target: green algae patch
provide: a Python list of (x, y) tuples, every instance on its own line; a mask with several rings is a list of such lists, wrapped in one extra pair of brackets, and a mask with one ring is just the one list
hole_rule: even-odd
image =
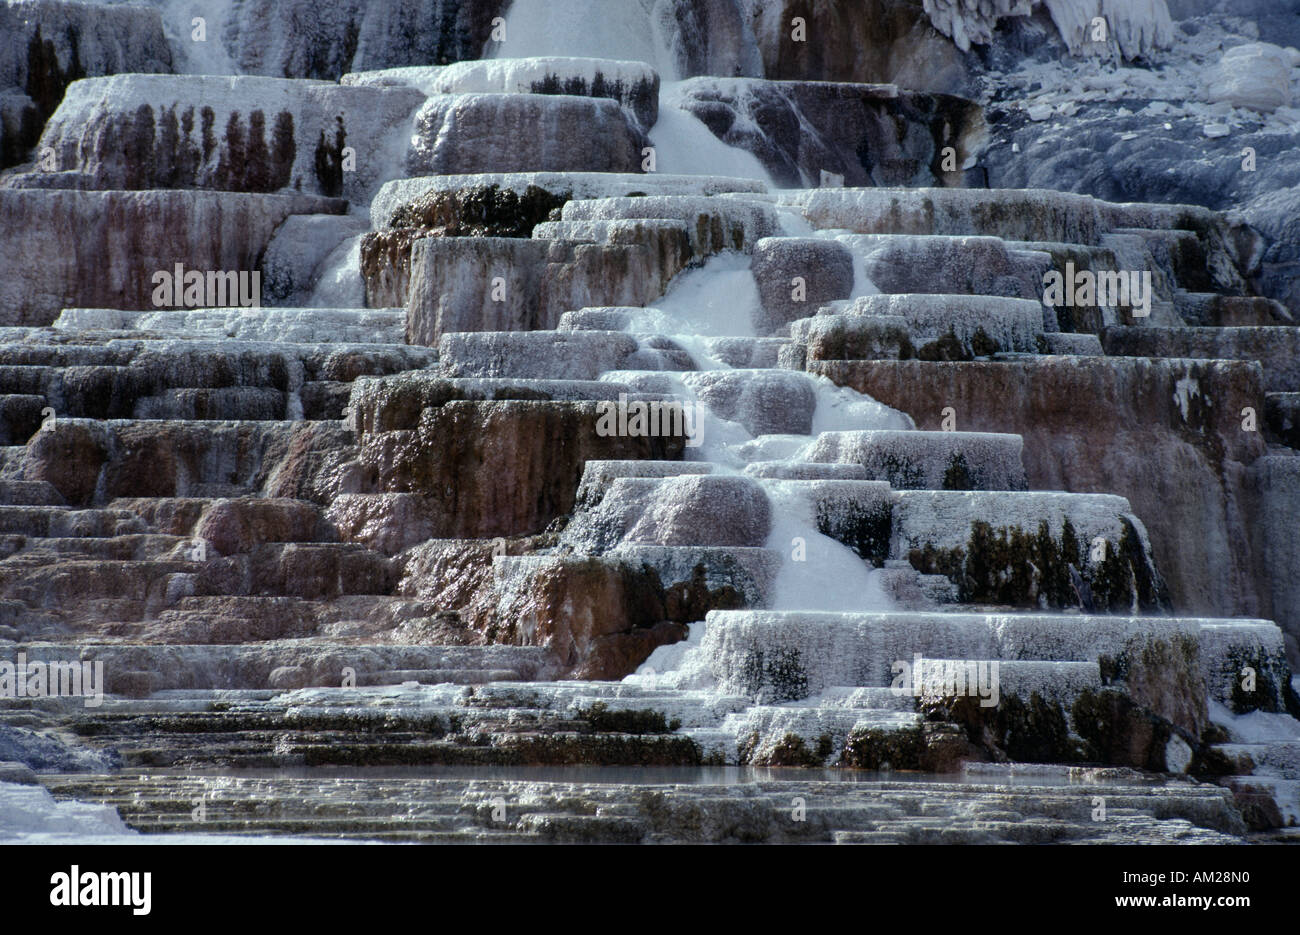
[(674, 732), (682, 726), (680, 720), (675, 718), (670, 721), (661, 712), (649, 709), (640, 709), (610, 710), (604, 702), (595, 702), (590, 707), (579, 712), (579, 718), (587, 722), (592, 731), (597, 733), (612, 732), (628, 734), (665, 734)]
[(885, 498), (878, 502), (840, 501), (825, 497), (816, 503), (818, 531), (850, 548), (859, 557), (877, 567), (881, 567), (888, 560), (893, 520), (892, 505)]
[[(1104, 613), (1161, 612), (1169, 609), (1168, 593), (1149, 559), (1133, 524), (1125, 522), (1117, 548), (1108, 544), (1101, 562), (1084, 562), (1085, 547), (1068, 519), (1063, 520), (1060, 536), (1054, 536), (1045, 519), (1034, 533), (1017, 526), (994, 527), (984, 520), (974, 520), (965, 548), (938, 548), (929, 543), (908, 552), (909, 563), (922, 574), (942, 574), (957, 584), (961, 603), (1052, 609), (1075, 608)], [(950, 466), (945, 482), (960, 483), (960, 466)], [(1081, 594), (1072, 578), (1072, 565), (1088, 588)]]
[(783, 648), (768, 650), (755, 649), (745, 653), (740, 665), (739, 681), (743, 693), (754, 696), (762, 693), (765, 703), (777, 703), (802, 699), (809, 694), (807, 673), (799, 649)]
[(758, 734), (754, 732), (739, 745), (739, 760), (742, 765), (777, 767), (799, 767), (814, 768), (824, 766), (834, 751), (834, 740), (829, 734), (823, 734), (818, 737), (815, 744), (810, 745), (806, 740), (793, 733), (786, 733), (775, 744), (762, 745)]
[(963, 762), (988, 759), (987, 755), (968, 739), (958, 725), (933, 722), (902, 729), (870, 728), (850, 731), (840, 760), (843, 766), (872, 770), (901, 770), (935, 772), (950, 772), (958, 770)]
[(997, 706), (983, 706), (979, 698), (967, 696), (939, 698), (922, 702), (922, 712), (928, 719), (948, 722), (960, 726), (971, 743), (981, 748), (993, 761), (1044, 762), (1076, 762), (1086, 759), (1077, 738), (1071, 735), (1069, 714), (1059, 702), (1048, 700), (1035, 691), (1027, 700), (1017, 696), (1003, 697)]
[(969, 467), (963, 453), (959, 451), (953, 454), (945, 471), (942, 481), (942, 489), (952, 491), (965, 491), (974, 490), (975, 486), (971, 476)]

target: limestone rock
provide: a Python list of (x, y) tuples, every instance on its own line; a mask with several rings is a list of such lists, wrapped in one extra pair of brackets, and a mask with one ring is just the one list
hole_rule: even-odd
[(592, 56), (648, 62), (668, 81), (699, 75), (760, 75), (763, 67), (748, 19), (747, 5), (739, 0), (696, 0), (690, 3), (668, 2), (626, 4), (611, 8), (600, 0), (567, 0), (559, 5), (546, 0), (516, 0), (510, 7), (506, 38), (501, 50), (502, 57)]
[(227, 555), (248, 551), (261, 544), (270, 542), (323, 541), (329, 537), (319, 510), (313, 505), (287, 499), (244, 498), (229, 500), (216, 500), (201, 517), (196, 528), (197, 536), (211, 543), (220, 554)]
[(620, 332), (577, 332), (573, 333), (511, 331), (503, 332), (444, 333), (439, 345), (439, 371), (449, 377), (497, 378), (506, 376), (555, 380), (594, 380), (606, 371), (620, 369), (639, 346), (635, 338)]
[[(176, 191), (108, 192), (0, 190), (0, 321), (6, 324), (48, 324), (64, 306), (152, 309), (153, 274), (182, 264), (186, 270), (256, 271), (260, 256), (280, 223), (291, 214), (337, 213), (343, 204), (306, 195), (228, 194)], [(68, 251), (64, 246), (74, 241), (84, 245), (80, 251)], [(86, 269), (106, 270), (105, 275), (86, 275)]]
[(433, 523), (426, 513), (423, 499), (415, 494), (397, 493), (393, 494), (342, 494), (330, 505), (327, 516), (343, 541), (358, 542), (389, 555), (394, 555), (433, 537)]
[(340, 83), (347, 85), (405, 85), (417, 88), (425, 94), (508, 93), (559, 94), (612, 99), (631, 110), (644, 130), (653, 127), (657, 119), (660, 78), (653, 68), (642, 62), (626, 62), (603, 59), (540, 56), (521, 59), (492, 59), (464, 62), (443, 66), (408, 67), (344, 75)]
[[(348, 71), (453, 62), (480, 57), (491, 35), (493, 18), (504, 13), (505, 5), (499, 0), (441, 0), (433, 5), (415, 0), (398, 0), (378, 6), (359, 0), (329, 0), (307, 3), (296, 0), (234, 0), (224, 22), (211, 24), (209, 42), (221, 42), (230, 67), (246, 74), (335, 80)], [(182, 10), (184, 17), (177, 30), (188, 39), (189, 13)], [(193, 62), (195, 72), (208, 63)]]
[[(189, 188), (250, 192), (272, 192), (290, 189), (368, 203), (378, 186), (401, 171), (412, 116), (425, 97), (411, 88), (343, 87), (323, 82), (254, 77), (118, 75), (81, 81), (72, 86), (47, 126), (40, 145), (53, 151), (54, 172), (75, 172), (80, 187), (99, 189)], [(344, 166), (349, 138), (355, 158)]]
[(1248, 43), (1227, 50), (1220, 61), (1217, 74), (1207, 91), (1209, 100), (1267, 113), (1291, 105), (1293, 98), (1291, 83), (1291, 64), (1283, 48), (1267, 43)]
[(984, 123), (978, 108), (970, 102), (954, 96), (900, 90), (894, 86), (709, 78), (698, 78), (684, 83), (677, 91), (677, 103), (700, 120), (723, 142), (752, 152), (782, 187), (814, 187), (823, 171), (843, 176), (845, 185), (911, 186), (948, 184), (960, 174), (944, 170), (942, 150), (951, 146), (958, 168), (976, 148)]
[(835, 242), (808, 238), (766, 238), (755, 245), (753, 267), (762, 306), (762, 318), (755, 322), (755, 331), (761, 335), (779, 333), (784, 325), (806, 316), (809, 311), (834, 300), (848, 298), (854, 289), (855, 275), (853, 257), (846, 248)]
[(434, 345), (444, 333), (460, 331), (526, 331), (538, 328), (554, 328), (565, 311), (588, 306), (640, 305), (662, 294), (668, 282), (692, 260), (689, 235), (683, 225), (668, 223), (649, 227), (636, 224), (627, 242), (591, 245), (581, 241), (503, 238), (421, 238), (411, 246), (409, 290), (404, 289), (400, 255), (392, 266), (386, 257), (374, 272), (366, 272), (369, 302), (397, 301), (408, 306), (408, 342)]
[(570, 171), (631, 172), (640, 168), (645, 140), (635, 123), (618, 104), (608, 99), (555, 95), (479, 93), (431, 97), (416, 116), (412, 148), (407, 161), (408, 175), (479, 172)]
[(1262, 293), (1280, 301), (1293, 316), (1300, 314), (1300, 251), (1300, 225), (1297, 221), (1296, 207), (1300, 205), (1300, 186), (1260, 194), (1245, 208), (1245, 215), (1253, 226), (1268, 237), (1268, 244), (1262, 255), (1258, 273)]
[(857, 464), (865, 467), (865, 478), (887, 480), (894, 489), (953, 489), (1024, 490), (1026, 486), (1021, 458), (1022, 441), (1018, 436), (968, 432), (883, 431), (823, 432), (803, 455), (808, 461)]
[[(944, 406), (955, 407), (958, 429), (1017, 433), (1024, 438), (1023, 458), (1030, 489), (1114, 492), (1126, 496), (1151, 533), (1153, 553), (1177, 607), (1201, 613), (1242, 613), (1256, 606), (1249, 560), (1239, 546), (1250, 539), (1237, 505), (1244, 494), (1244, 469), (1263, 453), (1261, 434), (1241, 432), (1240, 411), (1262, 392), (1255, 366), (1228, 362), (1154, 361), (1098, 357), (1049, 359), (1001, 364), (900, 362), (818, 363), (814, 369), (913, 415), (921, 428), (938, 428)], [(1199, 408), (1205, 393), (1220, 401), (1212, 410)], [(1179, 404), (1178, 382), (1185, 386), (1186, 416)], [(1158, 460), (1138, 452), (1168, 451)]]
[(992, 295), (1023, 299), (1041, 299), (1042, 270), (1048, 266), (1047, 257), (1040, 253), (1011, 249), (998, 238), (894, 235), (845, 238), (865, 255), (864, 266), (867, 276), (882, 293), (960, 293)]
[(263, 298), (268, 305), (304, 305), (321, 274), (326, 260), (342, 243), (367, 231), (368, 224), (350, 215), (313, 215), (297, 215), (286, 219), (277, 230), (268, 246), (263, 259)]
[(0, 761), (22, 764), (34, 772), (92, 772), (114, 767), (115, 757), (71, 745), (57, 736), (52, 736), (21, 727), (6, 725), (0, 728)]
[[(906, 323), (909, 339), (923, 359), (927, 357), (927, 348), (933, 345), (932, 356), (960, 353), (971, 356), (984, 356), (997, 351), (1036, 351), (1043, 332), (1044, 317), (1041, 303), (1028, 300), (1002, 298), (991, 296), (946, 296), (931, 294), (882, 294), (858, 297), (842, 307), (838, 303), (825, 310), (834, 314), (817, 317), (863, 316), (867, 318), (898, 316)], [(816, 318), (806, 324), (814, 330), (825, 324)]]
[(564, 541), (593, 554), (607, 551), (622, 543), (652, 545), (707, 545), (753, 547), (764, 545), (771, 521), (771, 507), (761, 486), (751, 478), (735, 476), (690, 475), (664, 478), (617, 478), (596, 506), (578, 515), (563, 534)]
[(707, 372), (685, 375), (684, 382), (694, 391), (701, 402), (721, 418), (741, 423), (752, 435), (777, 434), (807, 434), (811, 432), (816, 400), (816, 395), (809, 381), (800, 375), (779, 372), (732, 370)]
[(1173, 25), (1165, 0), (997, 0), (974, 7), (957, 0), (924, 0), (924, 6), (936, 28), (953, 39), (960, 49), (969, 50), (972, 44), (985, 45), (993, 41), (993, 32), (1000, 19), (1031, 15), (1036, 6), (1046, 6), (1062, 37), (1072, 52), (1082, 54), (1091, 36), (1091, 23), (1097, 16), (1104, 17), (1108, 25), (1108, 43), (1115, 42), (1125, 59), (1140, 58), (1173, 42)]
[(684, 624), (670, 620), (658, 577), (643, 570), (594, 558), (576, 559), (571, 558), (539, 563), (503, 588), (488, 590), (461, 612), (493, 641), (548, 647), (571, 678), (618, 678), (633, 671), (655, 647), (681, 639), (685, 634)]
[[(766, 187), (758, 180), (660, 173), (550, 172), (530, 172), (512, 173), (476, 173), (465, 175), (440, 175), (395, 179), (383, 184), (370, 205), (374, 227), (380, 230), (400, 225), (393, 220), (399, 216), (404, 224), (409, 218), (409, 212), (397, 213), (406, 205), (419, 202), (430, 194), (441, 193), (444, 205), (452, 196), (463, 201), (467, 196), (459, 193), (481, 192), (512, 193), (518, 200), (534, 187), (561, 201), (568, 195), (575, 199), (595, 199), (627, 196), (634, 193), (658, 193), (685, 196), (713, 195), (725, 192), (762, 192)], [(467, 227), (462, 217), (460, 227)]]
[(0, 14), (0, 101), (0, 170), (23, 162), (40, 135), (41, 127), (58, 106), (69, 84), (81, 78), (121, 73), (171, 73), (174, 62), (158, 12), (142, 6), (83, 4), (43, 0), (6, 3)]
[[(752, 4), (755, 35), (763, 58), (764, 74), (768, 79), (844, 82), (890, 83), (908, 89), (963, 94), (973, 91), (970, 64), (948, 38), (936, 32), (918, 0), (864, 0), (860, 3), (809, 5), (793, 0)], [(795, 16), (803, 17), (807, 26), (804, 41), (796, 41), (790, 24)]]
[(456, 400), (422, 412), (417, 429), (392, 431), (362, 438), (362, 461), (373, 478), (368, 489), (376, 492), (421, 494), (425, 499), (435, 538), (511, 536), (542, 532), (553, 519), (571, 512), (584, 461), (646, 457), (658, 460), (679, 456), (684, 442), (680, 437), (601, 437), (595, 430), (598, 414), (595, 402), (484, 401)]

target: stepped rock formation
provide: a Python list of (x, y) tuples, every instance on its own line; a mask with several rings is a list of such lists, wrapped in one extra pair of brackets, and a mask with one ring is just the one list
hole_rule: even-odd
[[(52, 163), (24, 181), (35, 186), (90, 189), (201, 188), (227, 191), (274, 192), (287, 189), (362, 200), (398, 169), (390, 152), (406, 142), (400, 126), (424, 99), (415, 89), (343, 87), (331, 83), (248, 77), (229, 78), (122, 75), (74, 83), (48, 124), (39, 144), (52, 154)], [(353, 172), (341, 165), (349, 137), (366, 151)], [(49, 179), (49, 173), (68, 174), (68, 178)]]
[(81, 78), (122, 73), (171, 73), (174, 69), (173, 52), (166, 40), (159, 12), (135, 5), (97, 8), (89, 4), (42, 0), (17, 0), (0, 7), (0, 122), (0, 170), (22, 163), (40, 135), (41, 127), (59, 104), (69, 84)]
[[(200, 41), (180, 0), (142, 7), (11, 0), (0, 78), (0, 453), (0, 839), (82, 822), (87, 834), (187, 833), (172, 805), (222, 784), (227, 796), (202, 833), (453, 842), (1221, 842), (1294, 839), (1300, 816), (1300, 523), (1300, 232), (1295, 225), (1299, 55), (1281, 21), (1207, 0), (857, 0), (513, 0), (288, 3), (236, 0), (213, 8)], [(1113, 822), (1090, 819), (1094, 794), (1120, 798)], [(17, 672), (42, 672), (40, 690), (9, 691)], [(798, 795), (809, 811), (797, 828), (781, 815)]]
[(0, 190), (0, 202), (4, 247), (0, 255), (0, 289), (5, 309), (0, 319), (5, 325), (50, 324), (65, 306), (106, 306), (130, 309), (151, 309), (157, 271), (173, 271), (178, 262), (185, 270), (253, 272), (278, 226), (289, 216), (316, 212), (337, 213), (347, 209), (343, 202), (290, 192), (271, 194), (242, 194), (170, 190), (130, 191), (19, 190)]

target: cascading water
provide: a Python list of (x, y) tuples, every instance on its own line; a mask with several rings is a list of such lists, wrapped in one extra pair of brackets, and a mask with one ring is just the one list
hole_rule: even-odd
[[(772, 508), (772, 522), (765, 546), (783, 557), (767, 604), (773, 610), (861, 611), (890, 609), (892, 605), (869, 565), (850, 548), (821, 532), (810, 499), (798, 484), (774, 478), (761, 479)], [(658, 386), (670, 385), (674, 393), (697, 412), (697, 431), (703, 434), (699, 446), (687, 449), (689, 459), (712, 463), (714, 474), (740, 474), (747, 463), (774, 461), (794, 466), (818, 432), (853, 428), (914, 429), (910, 418), (851, 390), (837, 387), (823, 377), (800, 373), (796, 376), (808, 382), (815, 400), (811, 435), (756, 435), (718, 413), (693, 389), (691, 372), (646, 374)], [(690, 353), (698, 372), (733, 370), (708, 349), (706, 337), (752, 337), (759, 298), (747, 256), (726, 251), (678, 277), (656, 307), (633, 315), (626, 331), (663, 334)], [(642, 686), (658, 679), (677, 688), (704, 687), (710, 679), (697, 650), (707, 623), (693, 623), (686, 643), (658, 649), (628, 682)], [(614, 370), (603, 378), (623, 382), (636, 376)]]
[(360, 255), (362, 235), (357, 235), (346, 240), (332, 251), (321, 264), (321, 270), (317, 275), (309, 305), (321, 307), (358, 308), (365, 306), (365, 286), (360, 270)]
[(649, 136), (656, 149), (658, 171), (666, 173), (760, 179), (770, 183), (770, 175), (759, 160), (751, 152), (725, 144), (701, 121), (678, 102), (677, 84), (667, 83), (661, 88), (659, 118)]
[(505, 19), (506, 40), (490, 48), (496, 58), (520, 58), (538, 56), (560, 56), (591, 57), (651, 63), (665, 79), (676, 75), (677, 65), (664, 29), (671, 21), (670, 3), (663, 0), (631, 0), (614, 4), (604, 0), (514, 0)]
[(748, 258), (739, 253), (727, 252), (710, 258), (703, 267), (685, 271), (673, 280), (664, 296), (654, 306), (633, 314), (628, 330), (640, 333), (672, 334), (676, 340), (695, 343), (689, 349), (700, 368), (711, 369), (715, 362), (699, 343), (700, 338), (730, 336), (753, 337), (754, 333), (752, 313), (759, 300)]
[[(1000, 650), (981, 635), (993, 625), (982, 614), (949, 611), (959, 594), (943, 574), (925, 574), (906, 560), (908, 528), (965, 532), (966, 513), (1003, 516), (1002, 492), (1028, 509), (1039, 501), (1019, 496), (1025, 482), (1002, 470), (1003, 486), (950, 487), (947, 476), (883, 481), (880, 465), (830, 459), (817, 447), (826, 433), (884, 434), (880, 458), (932, 463), (957, 437), (938, 442), (905, 415), (820, 375), (785, 366), (800, 350), (783, 335), (784, 322), (850, 301), (881, 294), (873, 277), (915, 316), (945, 303), (921, 301), (889, 279), (891, 266), (879, 257), (886, 243), (902, 254), (904, 242), (820, 224), (800, 207), (800, 193), (779, 193), (756, 156), (722, 142), (678, 100), (683, 71), (664, 12), (673, 4), (645, 1), (619, 6), (618, 16), (599, 17), (594, 51), (612, 59), (652, 61), (662, 75), (657, 122), (649, 131), (660, 176), (699, 175), (699, 189), (713, 188), (728, 177), (764, 180), (766, 190), (738, 187), (697, 206), (743, 227), (753, 255), (726, 249), (673, 277), (665, 293), (642, 308), (643, 294), (591, 301), (591, 310), (570, 305), (557, 334), (618, 327), (633, 338), (599, 377), (637, 394), (678, 400), (691, 409), (696, 444), (686, 447), (684, 464), (651, 463), (604, 489), (606, 514), (593, 505), (577, 511), (559, 547), (529, 556), (502, 556), (494, 565), (498, 598), (524, 607), (549, 569), (579, 553), (621, 568), (652, 567), (680, 582), (683, 562), (722, 581), (739, 569), (744, 603), (756, 611), (716, 611), (688, 626), (686, 640), (658, 647), (610, 696), (688, 718), (682, 730), (709, 756), (746, 761), (749, 738), (762, 737), (768, 757), (790, 736), (816, 746), (859, 730), (908, 731), (917, 726), (912, 701), (881, 684), (892, 660), (912, 658), (918, 647), (934, 658), (996, 658)], [(535, 237), (602, 236), (623, 220), (695, 220), (697, 204), (668, 198), (639, 215), (626, 194), (659, 194), (650, 178), (614, 176), (608, 192), (594, 185)], [(569, 45), (591, 13), (592, 4), (570, 0), (553, 9), (524, 1), (512, 8), (500, 56), (593, 54), (593, 44)], [(813, 257), (847, 253), (853, 265), (839, 261), (834, 299), (819, 299), (774, 316), (768, 276), (780, 259), (804, 249)], [(317, 266), (311, 304), (347, 308), (363, 305), (357, 237), (349, 234)], [(1029, 660), (1046, 684), (1065, 691), (1080, 672), (1079, 650)], [(1017, 315), (980, 293), (958, 311), (987, 325)], [(996, 466), (1009, 438), (963, 433), (959, 443)], [(780, 685), (789, 652), (823, 673), (816, 685)], [(835, 636), (860, 625), (873, 631), (850, 652), (834, 648)], [(705, 524), (680, 520), (696, 510), (718, 514)], [(519, 632), (525, 643), (544, 639), (524, 623)], [(1010, 325), (1003, 347), (1024, 351)], [(1032, 339), (1041, 328), (1036, 308), (1028, 328)], [(780, 640), (762, 635), (769, 625), (782, 627)], [(483, 324), (466, 320), (457, 330), (478, 331)], [(978, 492), (978, 508), (964, 500), (967, 490)], [(769, 668), (759, 675), (745, 674), (750, 665)]]
[(166, 0), (160, 3), (165, 34), (172, 48), (180, 53), (177, 71), (181, 73), (215, 75), (237, 75), (240, 71), (223, 42), (223, 29), (231, 21), (234, 0), (219, 0), (212, 2), (193, 0)]
[(555, 55), (639, 61), (653, 65), (665, 82), (706, 74), (757, 76), (763, 74), (763, 61), (751, 24), (753, 17), (736, 0), (623, 0), (514, 0), (506, 14), (504, 42), (489, 43), (487, 57), (508, 58)]

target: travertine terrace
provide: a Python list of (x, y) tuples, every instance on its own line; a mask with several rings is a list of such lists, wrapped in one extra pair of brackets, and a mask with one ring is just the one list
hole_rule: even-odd
[[(7, 0), (0, 60), (0, 789), (23, 809), (108, 803), (121, 817), (85, 833), (297, 835), (434, 842), (1218, 842), (1293, 838), (1300, 815), (1300, 399), (1299, 22), (1235, 16), (1216, 0), (1143, 0), (1095, 35), (1096, 0), (969, 4), (935, 0), (786, 0), (229, 1), (196, 41), (183, 5)], [(1091, 286), (1045, 303), (1053, 272)], [(55, 833), (35, 820), (7, 828), (0, 807), (0, 837)], [(211, 794), (205, 823), (190, 821), (192, 799)]]

